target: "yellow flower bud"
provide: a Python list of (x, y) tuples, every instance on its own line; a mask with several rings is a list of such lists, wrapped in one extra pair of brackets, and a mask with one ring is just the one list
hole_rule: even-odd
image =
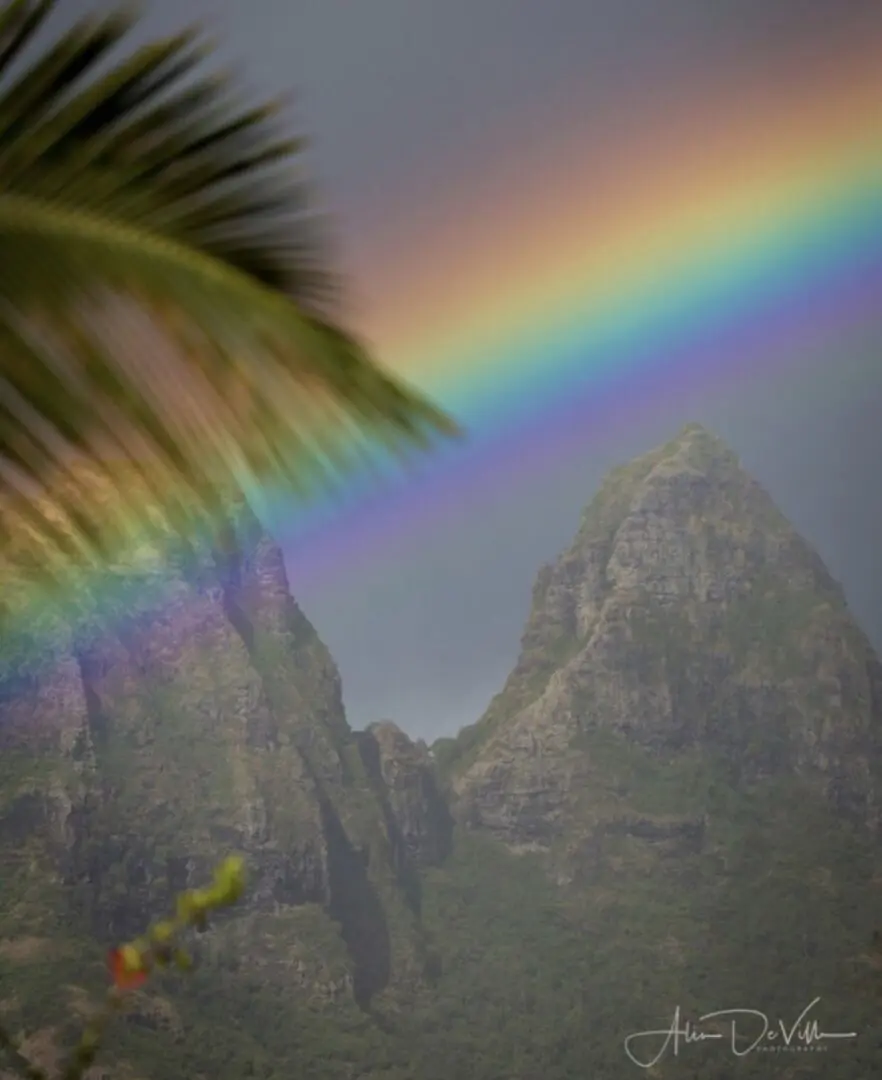
[(194, 890), (190, 895), (190, 910), (193, 915), (202, 914), (210, 907), (210, 898), (209, 893), (205, 890)]
[(173, 936), (174, 932), (174, 927), (169, 921), (163, 921), (156, 924), (152, 930), (152, 938), (155, 943), (160, 944), (165, 944), (169, 942)]
[(238, 856), (231, 856), (226, 859), (217, 870), (215, 876), (215, 887), (219, 904), (232, 904), (240, 898), (245, 889), (245, 875), (244, 860)]
[(128, 944), (121, 947), (120, 952), (120, 956), (125, 970), (129, 973), (135, 973), (143, 970), (143, 963), (142, 954), (134, 944)]
[(99, 1034), (97, 1030), (93, 1028), (86, 1028), (83, 1032), (79, 1043), (80, 1048), (87, 1051), (96, 1048), (99, 1043)]

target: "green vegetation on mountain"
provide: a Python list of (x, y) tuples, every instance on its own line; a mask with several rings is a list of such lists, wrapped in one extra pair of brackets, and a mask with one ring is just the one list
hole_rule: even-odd
[[(751, 1009), (787, 1026), (813, 1001), (818, 1030), (855, 1036), (734, 1055), (725, 1039), (687, 1043), (662, 1055), (646, 1074), (664, 1080), (780, 1077), (863, 1080), (879, 1071), (882, 965), (872, 942), (880, 905), (879, 824), (882, 669), (819, 560), (717, 440), (693, 426), (660, 450), (611, 476), (568, 550), (539, 576), (517, 666), (485, 718), (457, 740), (425, 750), (388, 722), (356, 734), (346, 725), (337, 668), (289, 592), (280, 551), (245, 517), (238, 545), (169, 567), (152, 583), (163, 602), (152, 614), (118, 618), (105, 633), (60, 633), (55, 658), (23, 677), (8, 670), (0, 691), (0, 1023), (48, 1068), (106, 986), (106, 949), (131, 936), (230, 849), (246, 856), (251, 884), (240, 908), (197, 939), (187, 986), (164, 974), (137, 989), (107, 1038), (109, 1080), (443, 1080), (621, 1079), (645, 1074), (624, 1052), (628, 1035), (670, 1027), (676, 1009), (693, 1025), (714, 1009)], [(648, 1059), (662, 1047), (659, 1038), (630, 1045)], [(739, 1048), (757, 1034), (744, 1020)], [(703, 1027), (729, 1037), (720, 1019)]]

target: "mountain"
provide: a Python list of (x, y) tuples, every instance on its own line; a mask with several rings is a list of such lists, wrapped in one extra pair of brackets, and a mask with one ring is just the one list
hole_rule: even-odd
[[(584, 513), (571, 547), (538, 574), (517, 664), (480, 722), (434, 747), (457, 818), (473, 833), (533, 859), (556, 881), (580, 929), (590, 990), (579, 1008), (601, 1021), (594, 1068), (620, 1076), (623, 1032), (659, 1029), (678, 1004), (693, 1018), (722, 1008), (750, 1008), (787, 1021), (818, 995), (822, 1029), (861, 1033), (845, 1047), (787, 1057), (788, 1076), (865, 1076), (881, 1051), (878, 1001), (868, 996), (868, 948), (880, 899), (879, 848), (882, 751), (882, 667), (816, 552), (798, 535), (726, 446), (700, 426), (690, 425), (667, 444), (611, 473)], [(780, 1056), (755, 1054), (737, 1063), (711, 1043), (656, 1067), (659, 1076), (728, 1076), (782, 1069)]]
[[(289, 592), (281, 551), (246, 517), (235, 546), (156, 568), (157, 582), (140, 582), (142, 594), (161, 598), (161, 604), (118, 621), (113, 634), (71, 633), (39, 671), (6, 671), (0, 709), (0, 988), (12, 1025), (32, 1029), (54, 997), (63, 1006), (82, 997), (83, 957), (101, 961), (91, 939), (105, 946), (138, 934), (180, 889), (199, 883), (226, 852), (244, 852), (252, 880), (247, 910), (224, 928), (230, 940), (214, 949), (237, 970), (204, 977), (209, 1013), (220, 993), (214, 1025), (190, 1060), (177, 1049), (152, 1077), (181, 1077), (181, 1063), (215, 1078), (225, 1057), (254, 1053), (258, 1076), (273, 1056), (229, 1030), (227, 1015), (275, 1014), (283, 1037), (277, 1058), (298, 1042), (298, 1008), (331, 1008), (363, 1027), (365, 1011), (394, 1010), (423, 977), (425, 947), (414, 908), (414, 884), (419, 867), (445, 856), (452, 826), (427, 759), (388, 723), (355, 735), (346, 724), (337, 667)], [(175, 1005), (144, 999), (139, 1023), (155, 1027), (155, 1013), (175, 1015), (175, 1030), (187, 1028)], [(223, 999), (227, 980), (255, 1001), (233, 1005)], [(27, 978), (33, 999), (19, 999), (20, 979)]]
[[(111, 1080), (157, 1080), (322, 1077), (394, 1080), (621, 1078), (823, 1077), (860, 1080), (877, 1072), (882, 1036), (871, 940), (879, 907), (882, 668), (822, 563), (720, 441), (693, 424), (664, 446), (612, 473), (586, 509), (571, 547), (539, 574), (517, 664), (483, 719), (427, 750), (387, 721), (353, 733), (346, 722), (336, 666), (289, 591), (280, 550), (246, 514), (230, 543), (175, 553), (146, 573), (117, 568), (123, 611), (89, 631), (71, 624), (37, 665), (9, 642), (0, 687), (0, 1022), (31, 1037), (27, 1049), (50, 1064), (103, 979), (103, 950), (139, 929), (230, 849), (244, 852), (252, 875), (247, 903), (198, 940), (198, 969), (183, 981), (167, 976), (137, 993), (107, 1052)], [(726, 1038), (694, 1040), (642, 1071), (624, 1051), (629, 1034), (667, 1029), (678, 1006), (691, 1021), (716, 1009), (742, 1008), (739, 1049), (751, 1042), (763, 1013), (789, 1027), (816, 997), (817, 1031), (850, 1035), (781, 1049), (782, 1038), (740, 1058), (727, 1045), (732, 1020), (706, 1020), (703, 1031)], [(644, 1065), (663, 1044), (657, 1036), (628, 1044)]]
[(693, 424), (669, 444), (613, 473), (584, 513), (574, 542), (556, 562), (539, 573), (518, 663), (484, 718), (455, 741), (455, 788), (466, 816), (509, 843), (546, 846), (577, 818), (590, 767), (585, 744), (604, 737), (641, 751), (651, 762), (696, 760), (711, 755), (724, 760), (729, 781), (742, 784), (778, 777), (799, 777), (835, 810), (878, 833), (882, 792), (882, 668), (818, 555), (792, 529), (765, 491), (741, 469), (735, 455), (707, 431)]

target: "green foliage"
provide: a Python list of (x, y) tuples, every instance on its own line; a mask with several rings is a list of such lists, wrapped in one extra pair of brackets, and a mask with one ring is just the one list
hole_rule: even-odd
[(415, 1075), (426, 1080), (452, 1075), (470, 1078), (624, 1076), (631, 1070), (621, 1047), (626, 1034), (668, 1025), (677, 1003), (694, 1019), (716, 1008), (745, 1007), (791, 1021), (816, 995), (822, 999), (819, 1015), (826, 1030), (859, 1032), (855, 1042), (828, 1046), (826, 1053), (778, 1056), (757, 1054), (736, 1062), (717, 1047), (691, 1047), (660, 1067), (659, 1076), (717, 1077), (778, 1075), (781, 1067), (797, 1066), (796, 1077), (870, 1075), (881, 1029), (877, 994), (868, 993), (868, 951), (878, 907), (871, 881), (875, 861), (869, 838), (834, 817), (805, 783), (776, 781), (737, 790), (712, 769), (694, 763), (677, 772), (649, 760), (627, 762), (627, 750), (607, 747), (597, 770), (618, 770), (610, 784), (624, 782), (647, 816), (634, 818), (663, 826), (678, 814), (707, 814), (703, 844), (679, 849), (662, 838), (610, 830), (591, 855), (592, 834), (585, 834), (585, 856), (576, 857), (576, 882), (562, 890), (551, 884), (540, 856), (512, 856), (491, 840), (460, 832), (449, 864), (426, 875), (422, 912), (443, 972), (431, 994), (420, 1000), (411, 1017)]

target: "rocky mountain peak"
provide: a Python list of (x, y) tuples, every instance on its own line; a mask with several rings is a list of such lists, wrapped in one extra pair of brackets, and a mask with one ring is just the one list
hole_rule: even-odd
[(454, 789), (466, 818), (494, 829), (514, 843), (547, 843), (563, 828), (580, 799), (578, 788), (590, 771), (586, 747), (596, 732), (624, 740), (659, 758), (696, 753), (718, 756), (743, 780), (781, 773), (812, 777), (834, 804), (864, 820), (877, 821), (876, 751), (882, 720), (882, 683), (878, 661), (817, 553), (801, 538), (725, 444), (699, 425), (689, 425), (668, 443), (611, 472), (583, 514), (572, 545), (538, 575), (518, 661), (508, 681), (479, 723), (461, 735), (452, 768)]

